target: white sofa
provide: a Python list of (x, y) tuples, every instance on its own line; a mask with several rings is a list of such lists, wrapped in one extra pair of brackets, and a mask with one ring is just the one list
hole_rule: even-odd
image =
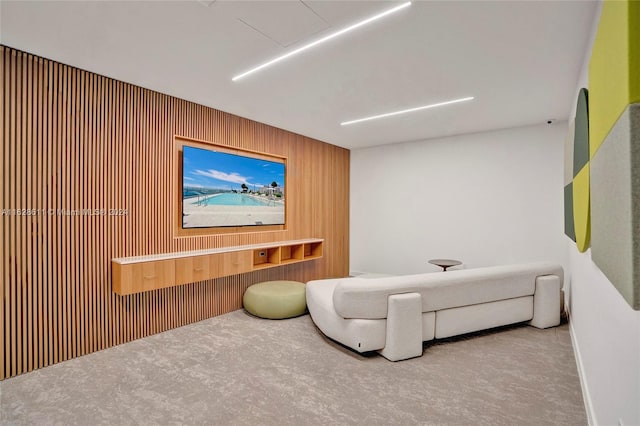
[(423, 351), (422, 342), (525, 321), (537, 328), (557, 326), (560, 322), (560, 294), (563, 283), (563, 268), (557, 264), (536, 263), (530, 264), (501, 266), (379, 278), (351, 278), (316, 280), (307, 283), (306, 296), (309, 313), (317, 327), (327, 336), (359, 352), (378, 351), (387, 359), (395, 361), (421, 356)]

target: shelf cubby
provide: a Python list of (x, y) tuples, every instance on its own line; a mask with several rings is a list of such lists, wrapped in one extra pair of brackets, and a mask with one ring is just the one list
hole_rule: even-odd
[(281, 255), (280, 259), (282, 264), (289, 263), (298, 262), (304, 259), (304, 254), (303, 249), (304, 244), (294, 244), (296, 245), (281, 246)]
[(304, 254), (303, 259), (309, 259), (318, 258), (323, 256), (323, 242), (311, 242), (304, 244)]
[(257, 249), (253, 251), (253, 264), (254, 268), (259, 268), (277, 266), (280, 262), (280, 247), (273, 247), (269, 248)]

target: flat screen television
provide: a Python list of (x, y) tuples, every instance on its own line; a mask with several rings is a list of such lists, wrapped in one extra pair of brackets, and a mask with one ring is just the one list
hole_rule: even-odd
[(182, 159), (182, 229), (197, 228), (205, 228), (285, 225), (285, 161), (272, 161), (256, 156), (231, 153), (219, 150), (198, 148), (184, 145)]

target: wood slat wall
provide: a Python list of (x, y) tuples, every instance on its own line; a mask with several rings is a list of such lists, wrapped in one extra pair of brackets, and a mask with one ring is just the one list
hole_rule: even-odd
[[(30, 209), (31, 215), (2, 214), (0, 228), (0, 293), (3, 297), (0, 306), (0, 380), (136, 339), (241, 308), (243, 291), (254, 282), (275, 279), (307, 280), (348, 275), (349, 197), (349, 151), (286, 131), (31, 55), (0, 45), (0, 130), (3, 140), (0, 156), (1, 209)], [(175, 238), (172, 231), (172, 192), (174, 187), (173, 144), (176, 135), (287, 157), (288, 228), (284, 231)], [(111, 258), (307, 238), (325, 238), (323, 259), (123, 297), (112, 292), (110, 262)], [(107, 215), (64, 215), (59, 210), (105, 209)], [(110, 216), (109, 209), (128, 209), (128, 215)]]

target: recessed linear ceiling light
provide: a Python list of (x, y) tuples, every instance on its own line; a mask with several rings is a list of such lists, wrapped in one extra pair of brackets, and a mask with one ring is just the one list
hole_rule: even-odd
[(332, 39), (358, 28), (384, 17), (411, 5), (411, 1), (408, 1), (381, 13), (359, 22), (341, 30), (292, 51), (269, 61), (247, 71), (232, 78), (232, 81), (236, 81), (253, 73), (304, 51)]
[(466, 101), (473, 100), (475, 97), (467, 97), (438, 103), (402, 110), (373, 116), (342, 122), (341, 125), (348, 125), (371, 120), (393, 116), (416, 111), (438, 107), (452, 104)]

